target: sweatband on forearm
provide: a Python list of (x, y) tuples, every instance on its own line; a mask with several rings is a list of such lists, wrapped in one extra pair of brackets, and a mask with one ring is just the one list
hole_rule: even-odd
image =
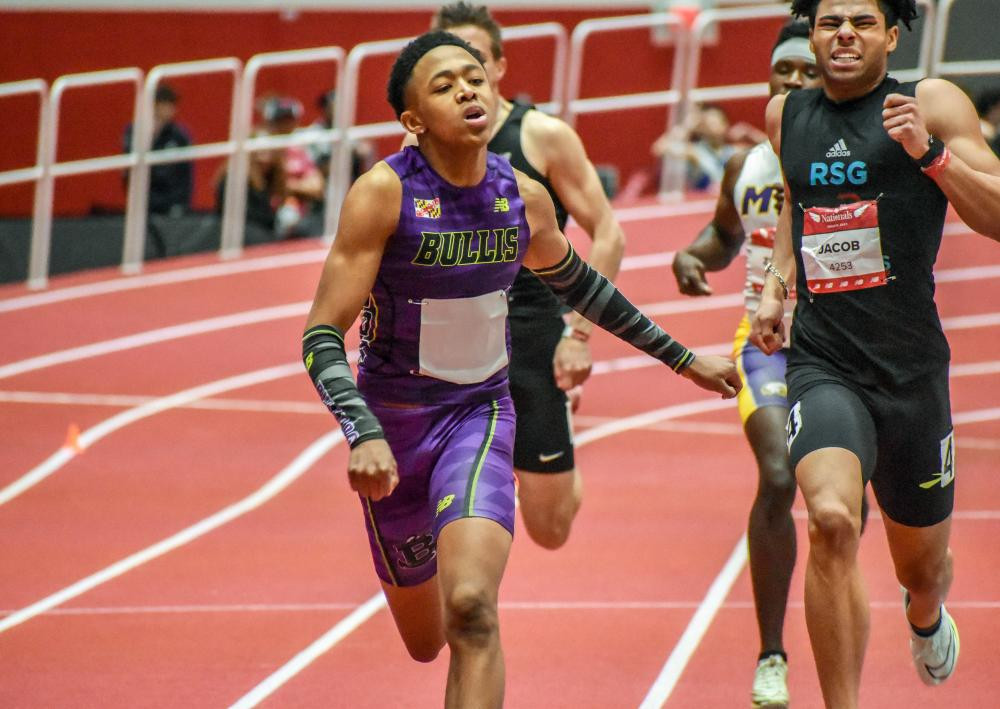
[(346, 356), (343, 331), (333, 325), (317, 325), (307, 330), (303, 337), (303, 357), (305, 366), (323, 402), (340, 423), (344, 436), (351, 448), (367, 440), (384, 438), (384, 433), (376, 417), (366, 405), (358, 390)]
[(620, 293), (610, 281), (580, 258), (572, 247), (561, 262), (552, 267), (533, 272), (550, 287), (560, 300), (589, 320), (640, 350), (665, 363), (678, 373), (688, 367), (695, 360), (695, 355), (682, 345), (671, 338), (666, 332), (644, 315)]

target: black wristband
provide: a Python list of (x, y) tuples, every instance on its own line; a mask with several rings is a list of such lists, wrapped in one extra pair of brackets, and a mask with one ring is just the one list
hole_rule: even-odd
[(318, 325), (307, 330), (303, 337), (303, 358), (306, 369), (323, 402), (340, 423), (345, 438), (352, 449), (364, 441), (384, 438), (384, 433), (376, 417), (366, 405), (357, 388), (350, 367), (347, 363), (343, 332), (333, 325)]
[(944, 143), (936, 138), (931, 134), (928, 139), (928, 151), (920, 158), (915, 161), (921, 169), (927, 169), (944, 151), (945, 147)]

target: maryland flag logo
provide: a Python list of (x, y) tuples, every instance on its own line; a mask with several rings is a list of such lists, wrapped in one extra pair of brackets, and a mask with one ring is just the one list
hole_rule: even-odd
[(509, 203), (507, 197), (499, 197), (495, 199), (494, 210), (495, 213), (502, 212), (504, 213), (509, 212)]
[(414, 198), (415, 215), (419, 218), (439, 219), (441, 215), (440, 200), (439, 196), (432, 199), (426, 199)]

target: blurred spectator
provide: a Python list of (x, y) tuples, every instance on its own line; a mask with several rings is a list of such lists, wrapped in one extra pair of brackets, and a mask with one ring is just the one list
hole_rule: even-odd
[(687, 119), (656, 140), (651, 149), (652, 154), (661, 162), (665, 155), (685, 159), (687, 188), (693, 190), (704, 190), (721, 183), (725, 164), (738, 148), (729, 141), (730, 123), (724, 110), (715, 105), (704, 105), (693, 109)]
[[(250, 152), (248, 162), (246, 213), (247, 233), (253, 230), (266, 232), (266, 238), (258, 237), (250, 240), (255, 241), (269, 240), (276, 235), (276, 214), (285, 197), (285, 173), (281, 150), (267, 149)], [(216, 178), (215, 192), (216, 196), (216, 211), (221, 214), (223, 210), (226, 180), (225, 164)]]
[[(373, 166), (375, 153), (374, 147), (370, 141), (359, 141), (352, 146), (351, 183)], [(334, 124), (336, 91), (332, 89), (321, 94), (317, 99), (317, 106), (322, 112), (320, 117), (307, 127), (299, 129), (304, 131), (313, 130), (329, 130)], [(329, 173), (332, 150), (332, 142), (326, 141), (305, 146), (313, 161), (321, 171), (325, 178), (329, 179)]]
[[(149, 213), (178, 216), (190, 210), (193, 187), (193, 163), (187, 161), (150, 166), (148, 209)], [(187, 129), (175, 121), (179, 96), (168, 84), (161, 84), (156, 88), (153, 110), (153, 135), (152, 150), (191, 146), (191, 139)], [(124, 152), (132, 152), (133, 127), (130, 123), (123, 134)], [(127, 184), (128, 178), (127, 172), (124, 178)]]
[(996, 154), (1000, 156), (1000, 85), (983, 90), (976, 99), (975, 104), (984, 138)]
[[(322, 217), (326, 179), (304, 146), (288, 146), (283, 150), (284, 196), (276, 211), (275, 232), (278, 237), (317, 235), (322, 232)], [(271, 135), (286, 135), (296, 131), (303, 110), (300, 102), (294, 98), (272, 97), (264, 102), (262, 111), (267, 133)]]

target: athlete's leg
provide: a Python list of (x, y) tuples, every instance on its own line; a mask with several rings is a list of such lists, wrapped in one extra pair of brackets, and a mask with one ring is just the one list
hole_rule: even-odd
[(911, 652), (918, 675), (926, 685), (940, 684), (950, 676), (958, 659), (959, 641), (956, 627), (943, 605), (953, 577), (952, 556), (948, 546), (954, 502), (955, 480), (954, 440), (950, 410), (947, 369), (893, 391), (877, 392), (880, 421), (879, 434), (879, 460), (872, 483), (883, 510), (884, 525), (897, 578), (906, 591), (906, 616), (911, 626)]
[(510, 389), (517, 415), (517, 425), (514, 450), (514, 464), (518, 479), (518, 498), (525, 529), (534, 542), (547, 549), (557, 549), (567, 541), (575, 517), (581, 505), (583, 487), (582, 478), (575, 466), (570, 413), (566, 394), (556, 385), (553, 373), (552, 356), (561, 336), (563, 325), (560, 317), (531, 319), (511, 318), (512, 357), (510, 369)]
[(874, 470), (877, 447), (876, 426), (865, 400), (836, 375), (811, 367), (799, 367), (788, 371), (789, 395), (794, 402), (788, 417), (789, 456), (808, 511), (809, 552), (805, 577), (805, 606), (807, 627), (826, 707), (841, 709), (857, 709), (861, 672), (869, 627), (868, 598), (857, 560), (861, 523), (861, 503), (864, 485)]
[(392, 407), (372, 404), (373, 409), (383, 426), (399, 467), (401, 481), (392, 494), (378, 501), (361, 499), (374, 564), (399, 634), (412, 658), (421, 662), (433, 661), (445, 643), (441, 604), (437, 573), (433, 508), (429, 502), (431, 469), (439, 448), (456, 425), (457, 407)]
[(791, 511), (796, 489), (795, 480), (789, 467), (786, 443), (785, 426), (788, 408), (777, 406), (766, 406), (755, 411), (746, 422), (745, 431), (756, 459), (758, 468), (758, 487), (749, 518), (748, 530), (749, 562), (759, 633), (761, 655), (784, 652), (783, 639), (783, 626), (791, 578), (796, 558), (796, 531)]
[(443, 606), (444, 632), (451, 652), (445, 707), (500, 707), (503, 701), (504, 665), (499, 635), (497, 601), (499, 586), (509, 553), (514, 525), (514, 492), (512, 454), (515, 423), (513, 405), (509, 397), (500, 400), (469, 407), (460, 424), (451, 432), (431, 475), (430, 498), (434, 506), (437, 543), (438, 578)]
[(948, 545), (951, 527), (951, 516), (938, 524), (927, 527), (908, 527), (893, 521), (887, 516), (883, 516), (886, 534), (898, 581), (908, 591), (909, 601), (906, 611), (907, 619), (915, 628), (928, 628), (934, 626), (940, 617), (940, 607), (944, 602), (953, 578), (952, 554)]
[(438, 538), (439, 581), (444, 607), (444, 628), (451, 654), (445, 702), (446, 708), (473, 707), (488, 709), (502, 706), (504, 693), (504, 663), (499, 633), (498, 612), (498, 590), (509, 553), (512, 537), (506, 529), (492, 520), (480, 517), (468, 517), (453, 521), (443, 528)]
[(411, 657), (418, 662), (431, 662), (437, 657), (446, 640), (442, 619), (440, 591), (437, 576), (415, 586), (400, 587), (382, 581), (383, 590), (398, 631)]
[(805, 577), (805, 609), (807, 625), (825, 704), (830, 709), (857, 709), (861, 672), (869, 627), (868, 598), (857, 560), (860, 532), (860, 511), (862, 492), (861, 463), (853, 452), (839, 448), (825, 448), (808, 454), (797, 464), (795, 473), (807, 507), (810, 546)]
[(556, 473), (539, 473), (518, 469), (518, 498), (525, 529), (534, 542), (547, 549), (556, 549), (564, 545), (570, 534), (572, 523), (581, 505), (583, 488), (582, 477), (575, 468), (569, 471)]

